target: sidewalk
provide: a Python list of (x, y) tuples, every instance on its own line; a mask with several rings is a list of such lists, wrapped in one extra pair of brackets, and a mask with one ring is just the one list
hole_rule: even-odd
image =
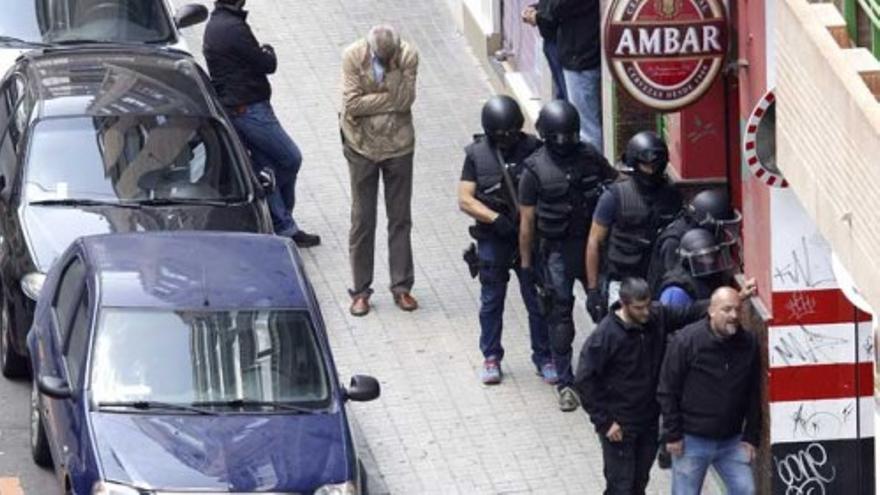
[[(564, 493), (597, 494), (603, 490), (601, 449), (583, 411), (564, 414), (557, 409), (554, 388), (540, 382), (529, 359), (527, 319), (516, 290), (510, 290), (506, 322), (504, 384), (491, 388), (482, 387), (478, 378), (482, 360), (478, 347), (478, 282), (470, 278), (460, 255), (469, 241), (466, 230), (470, 222), (457, 209), (455, 193), (463, 158), (463, 148), (479, 128), (479, 110), (491, 92), (487, 77), (457, 31), (445, 0), (326, 0), (319, 2), (250, 1), (250, 23), (259, 41), (274, 44), (280, 64), (273, 81), (275, 111), (304, 153), (295, 214), (300, 225), (323, 236), (322, 246), (302, 252), (323, 310), (341, 377), (362, 373), (377, 376), (383, 387), (380, 401), (350, 406), (379, 469), (372, 468), (374, 493)], [(347, 246), (350, 198), (347, 167), (342, 155), (336, 116), (340, 106), (340, 53), (347, 44), (365, 33), (373, 23), (391, 20), (420, 51), (421, 61), (415, 115), (418, 139), (413, 204), (416, 281), (414, 292), (422, 307), (411, 315), (396, 309), (389, 294), (384, 212), (380, 209), (373, 311), (363, 319), (348, 315), (350, 275)], [(575, 308), (577, 329), (576, 353), (589, 329), (580, 294)], [(668, 493), (668, 473), (655, 470), (649, 493)], [(188, 31), (192, 51), (200, 52), (202, 25)]]

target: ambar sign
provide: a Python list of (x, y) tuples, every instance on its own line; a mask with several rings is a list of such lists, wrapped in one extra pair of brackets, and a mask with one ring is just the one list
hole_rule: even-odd
[(725, 9), (720, 0), (618, 0), (611, 6), (606, 22), (604, 46), (611, 69), (616, 78), (633, 97), (649, 107), (665, 111), (677, 110), (694, 102), (707, 91), (720, 72), (728, 46), (728, 26)]

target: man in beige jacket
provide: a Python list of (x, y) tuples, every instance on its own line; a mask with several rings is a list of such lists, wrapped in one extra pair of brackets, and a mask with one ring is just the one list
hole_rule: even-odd
[(370, 310), (369, 298), (372, 292), (378, 187), (380, 175), (383, 181), (388, 225), (389, 259), (392, 293), (396, 304), (405, 311), (417, 310), (418, 304), (410, 293), (414, 280), (414, 271), (411, 244), (411, 208), (414, 138), (411, 108), (414, 101), (418, 60), (417, 50), (401, 39), (391, 26), (380, 25), (372, 28), (367, 36), (346, 48), (343, 55), (343, 110), (340, 117), (344, 154), (349, 164), (352, 200), (349, 248), (353, 279), (351, 313), (356, 316), (366, 315)]

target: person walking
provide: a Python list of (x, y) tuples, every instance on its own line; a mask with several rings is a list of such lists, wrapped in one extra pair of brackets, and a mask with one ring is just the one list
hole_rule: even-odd
[(755, 336), (741, 327), (740, 318), (742, 296), (730, 287), (721, 287), (712, 294), (708, 317), (686, 327), (673, 337), (663, 363), (657, 395), (663, 413), (663, 436), (672, 459), (673, 480), (672, 493), (676, 495), (697, 495), (701, 492), (707, 469), (712, 465), (732, 495), (750, 495), (756, 492), (752, 466), (762, 431), (760, 393), (761, 368), (758, 343)]
[[(579, 140), (580, 119), (576, 109), (567, 101), (555, 100), (546, 104), (540, 111), (536, 126), (545, 144), (542, 148), (526, 160), (527, 171), (520, 180), (520, 249), (521, 269), (538, 274), (550, 335), (551, 351), (558, 376), (557, 386), (559, 406), (564, 413), (578, 408), (578, 397), (571, 387), (573, 380), (571, 360), (575, 328), (572, 314), (574, 302), (573, 292), (575, 279), (584, 284), (584, 251), (592, 215), (602, 187), (617, 178), (617, 172), (593, 146)], [(537, 237), (537, 263), (532, 262)], [(535, 272), (535, 266), (540, 267), (540, 272)]]
[(277, 58), (271, 45), (258, 43), (247, 22), (247, 13), (243, 8), (246, 0), (217, 0), (205, 29), (203, 50), (212, 84), (234, 127), (249, 153), (255, 171), (271, 170), (275, 178), (275, 188), (267, 198), (275, 234), (292, 238), (298, 247), (312, 247), (320, 244), (320, 237), (302, 230), (292, 216), (296, 201), (295, 187), (303, 156), (300, 150), (278, 121), (271, 104), (271, 87), (267, 75), (275, 73), (277, 66)]
[(656, 398), (658, 380), (668, 334), (704, 316), (708, 301), (703, 300), (687, 307), (666, 307), (652, 301), (652, 293), (646, 281), (640, 278), (626, 278), (621, 283), (619, 300), (612, 306), (611, 311), (598, 325), (582, 347), (574, 385), (599, 437), (602, 448), (606, 483), (605, 494), (644, 494), (649, 480), (649, 473), (659, 445), (658, 426), (660, 410)]
[(369, 300), (372, 292), (378, 188), (380, 176), (383, 182), (388, 228), (389, 259), (391, 283), (390, 288), (395, 304), (404, 311), (417, 310), (418, 303), (411, 293), (414, 282), (414, 269), (411, 242), (411, 206), (415, 136), (411, 109), (416, 96), (416, 80), (419, 58), (415, 47), (400, 38), (396, 30), (387, 24), (372, 27), (367, 36), (349, 45), (343, 53), (342, 110), (340, 120), (344, 154), (349, 166), (352, 199), (349, 241), (350, 262), (353, 275), (353, 286), (349, 291), (352, 301), (349, 312), (356, 316), (366, 315), (370, 309)]
[(458, 190), (459, 208), (476, 221), (470, 229), (471, 236), (476, 240), (476, 265), (471, 273), (478, 273), (481, 286), (479, 319), (481, 330), (479, 342), (484, 359), (481, 380), (487, 385), (500, 383), (502, 379), (501, 362), (505, 354), (501, 342), (505, 301), (511, 270), (515, 271), (519, 281), (520, 292), (528, 314), (533, 363), (545, 382), (553, 384), (557, 381), (557, 374), (550, 355), (547, 324), (540, 310), (535, 284), (530, 272), (520, 269), (518, 261), (518, 235), (519, 217), (517, 191), (519, 180), (524, 170), (524, 160), (541, 146), (540, 140), (533, 135), (522, 132), (524, 117), (519, 106), (513, 98), (500, 94), (489, 99), (482, 109), (481, 120), (485, 134), (476, 135), (473, 142), (465, 148), (466, 155)]
[[(603, 192), (595, 211), (585, 252), (587, 288), (587, 310), (595, 323), (602, 319), (608, 308), (617, 298), (617, 291), (622, 279), (628, 277), (647, 278), (654, 243), (662, 229), (675, 219), (681, 210), (681, 195), (669, 181), (665, 171), (668, 164), (668, 149), (666, 144), (654, 131), (642, 131), (633, 136), (628, 143), (624, 155), (624, 161), (629, 173), (628, 179), (614, 184)], [(603, 255), (602, 248), (607, 238), (609, 242), (602, 267)]]

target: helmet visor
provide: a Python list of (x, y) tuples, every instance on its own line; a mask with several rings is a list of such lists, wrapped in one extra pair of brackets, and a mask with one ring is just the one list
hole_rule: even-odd
[(731, 270), (735, 266), (731, 255), (729, 243), (724, 243), (712, 247), (693, 251), (681, 250), (680, 255), (683, 261), (684, 265), (693, 277), (702, 277)]

